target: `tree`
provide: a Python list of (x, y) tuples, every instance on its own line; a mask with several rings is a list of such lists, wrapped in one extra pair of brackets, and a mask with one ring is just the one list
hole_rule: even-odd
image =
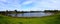
[(15, 13), (17, 13), (17, 10), (15, 10)]
[(13, 11), (16, 13), (15, 16), (16, 18), (17, 16), (17, 10)]
[(9, 10), (6, 10), (5, 15), (7, 16), (9, 12), (7, 11)]

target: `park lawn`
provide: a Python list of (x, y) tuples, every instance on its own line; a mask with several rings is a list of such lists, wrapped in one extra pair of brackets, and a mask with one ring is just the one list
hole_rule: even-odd
[(54, 15), (41, 17), (36, 18), (38, 17), (26, 18), (21, 17), (21, 18), (10, 17), (2, 15), (0, 15), (0, 24), (60, 24), (60, 14), (56, 14)]

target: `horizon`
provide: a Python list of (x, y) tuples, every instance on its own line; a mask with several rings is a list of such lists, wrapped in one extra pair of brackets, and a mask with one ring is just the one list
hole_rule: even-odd
[[(3, 10), (6, 11), (16, 11), (14, 10)], [(21, 10), (16, 10), (19, 11)], [(45, 11), (44, 9), (43, 11)], [(60, 11), (59, 9), (58, 11)], [(31, 10), (30, 9), (30, 11), (31, 11)], [(52, 11), (53, 11), (53, 10), (52, 9)]]
[(38, 11), (51, 10), (60, 10), (60, 0), (0, 0), (0, 11), (7, 11), (5, 10), (12, 11), (16, 10), (21, 11)]

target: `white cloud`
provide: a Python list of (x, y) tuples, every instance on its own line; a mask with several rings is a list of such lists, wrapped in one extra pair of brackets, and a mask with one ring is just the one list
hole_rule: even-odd
[[(0, 8), (3, 8), (2, 10), (6, 9), (15, 10), (13, 9), (21, 10), (25, 10), (23, 11), (29, 10), (27, 11), (31, 10), (35, 10), (33, 11), (40, 10), (51, 9), (49, 10), (54, 9), (59, 9), (60, 11), (60, 0), (27, 0), (23, 2), (21, 3), (23, 4), (19, 4), (21, 0), (0, 0)], [(30, 7), (24, 9), (24, 6), (23, 8), (20, 6), (24, 5), (22, 6), (28, 5), (32, 3), (36, 3), (32, 5), (34, 5), (31, 9)], [(3, 2), (4, 2), (4, 3), (3, 4)], [(2, 9), (0, 9), (0, 10), (1, 10)], [(30, 5), (30, 6), (31, 6), (31, 5)]]
[(22, 5), (26, 5), (32, 3), (32, 1), (27, 1), (22, 4)]
[(21, 5), (17, 2), (19, 1), (7, 0), (6, 2), (3, 0), (1, 1), (0, 2), (0, 8), (3, 8), (1, 9), (0, 10), (13, 10), (18, 9), (16, 10), (21, 10)]
[(47, 9), (51, 10), (58, 9), (56, 10), (60, 9), (60, 1), (59, 3), (60, 0), (44, 0), (40, 1), (37, 1), (35, 2), (36, 4), (37, 5), (30, 9), (33, 10), (33, 9), (36, 10), (46, 10)]
[(1, 1), (6, 2), (8, 0), (0, 0)]

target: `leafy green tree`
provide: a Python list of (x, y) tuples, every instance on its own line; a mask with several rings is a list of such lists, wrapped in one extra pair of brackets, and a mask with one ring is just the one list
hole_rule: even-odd
[(15, 10), (15, 14), (16, 12), (15, 17), (17, 17), (17, 10)]
[(6, 10), (5, 15), (7, 16), (9, 12), (7, 11), (9, 10)]
[(17, 10), (15, 10), (15, 13), (17, 13)]

